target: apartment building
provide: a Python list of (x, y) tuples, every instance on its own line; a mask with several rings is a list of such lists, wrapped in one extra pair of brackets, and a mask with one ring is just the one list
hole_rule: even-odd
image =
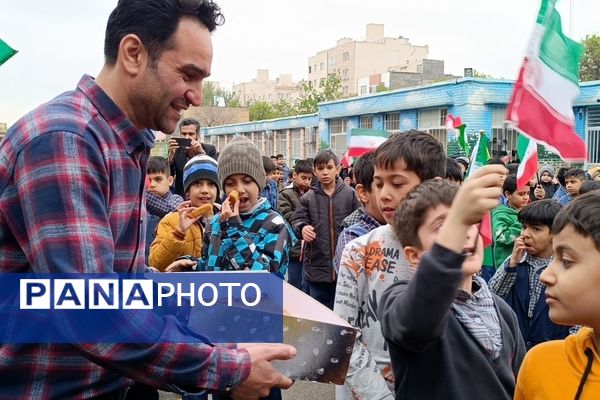
[(357, 79), (386, 71), (392, 66), (396, 71), (417, 73), (428, 55), (428, 46), (412, 45), (407, 37), (384, 37), (384, 25), (371, 23), (366, 26), (366, 33), (365, 40), (356, 40), (349, 38), (343, 38), (338, 40), (335, 47), (321, 51), (308, 59), (308, 80), (311, 85), (316, 86), (331, 73), (339, 70), (342, 80), (342, 95), (347, 96), (357, 95)]
[(274, 80), (269, 79), (269, 69), (258, 69), (256, 78), (249, 82), (244, 82), (233, 85), (233, 93), (240, 101), (241, 107), (247, 107), (251, 103), (255, 101), (263, 101), (269, 103), (276, 103), (281, 100), (285, 100), (291, 102), (300, 97), (300, 89), (298, 84), (292, 81), (292, 74), (281, 74)]

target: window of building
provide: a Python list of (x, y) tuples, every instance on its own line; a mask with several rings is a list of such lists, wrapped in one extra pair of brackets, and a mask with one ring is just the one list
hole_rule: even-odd
[(335, 67), (336, 65), (336, 57), (332, 57), (330, 58), (329, 59), (329, 64), (331, 67)]
[(329, 121), (330, 131), (330, 146), (338, 157), (344, 154), (347, 150), (347, 120), (344, 118), (340, 118), (336, 119), (332, 119)]
[(438, 109), (421, 110), (418, 112), (417, 119), (417, 125), (418, 129), (429, 133), (440, 142), (445, 150), (447, 149), (447, 131), (445, 127), (445, 121), (447, 114), (447, 108), (436, 108)]
[(292, 144), (291, 153), (291, 160), (302, 159), (303, 142), (300, 129), (292, 129), (291, 132), (291, 140)]
[(394, 113), (386, 113), (384, 116), (384, 129), (389, 130), (400, 130), (400, 114), (401, 113), (398, 112)]
[(348, 95), (348, 86), (344, 86), (342, 89), (343, 95), (346, 96)]
[(283, 154), (286, 159), (288, 159), (287, 135), (287, 130), (282, 130), (277, 132), (278, 137), (279, 141), (277, 148), (277, 152)]
[(264, 154), (263, 144), (264, 142), (263, 135), (264, 137), (264, 132), (256, 132), (255, 135), (255, 142), (261, 153), (262, 154)]
[(516, 152), (517, 146), (518, 133), (516, 130), (509, 128), (506, 122), (506, 118), (507, 106), (492, 106), (492, 140), (491, 145), (492, 157), (502, 157), (506, 155), (513, 155), (513, 152)]
[(348, 80), (349, 72), (349, 70), (348, 69), (344, 69), (342, 72), (342, 76), (344, 80)]
[(600, 107), (587, 107), (587, 123), (586, 140), (588, 148), (588, 161), (591, 163), (600, 163)]
[(350, 57), (350, 56), (349, 52), (345, 51), (347, 52), (343, 52), (343, 61), (349, 61)]
[(367, 94), (367, 85), (362, 85), (360, 88), (360, 92), (361, 96), (363, 94)]
[(306, 127), (305, 129), (304, 148), (305, 152), (303, 158), (314, 157), (317, 151), (319, 140), (318, 127)]
[(312, 70), (311, 66), (308, 66), (308, 73), (311, 74), (311, 68)]
[(319, 65), (319, 70), (322, 71), (324, 70), (324, 62), (321, 62)]
[(373, 123), (373, 116), (371, 115), (365, 115), (367, 116), (362, 116), (360, 117), (359, 126), (360, 128), (371, 129), (372, 129)]

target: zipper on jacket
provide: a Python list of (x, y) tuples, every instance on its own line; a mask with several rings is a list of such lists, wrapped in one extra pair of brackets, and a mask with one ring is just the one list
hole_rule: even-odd
[[(334, 229), (333, 206), (333, 196), (329, 196), (329, 216), (330, 238), (330, 263), (332, 263), (334, 258), (334, 249), (335, 245), (334, 240)], [(332, 282), (336, 282), (336, 274), (335, 270), (332, 265), (330, 265)]]

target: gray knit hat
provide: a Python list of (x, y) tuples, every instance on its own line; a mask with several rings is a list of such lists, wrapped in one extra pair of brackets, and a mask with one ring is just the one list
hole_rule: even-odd
[(219, 179), (224, 188), (224, 181), (230, 176), (236, 174), (245, 174), (251, 177), (258, 185), (260, 191), (265, 187), (266, 176), (263, 166), (262, 157), (260, 151), (256, 145), (246, 137), (238, 136), (233, 138), (221, 152), (219, 156)]
[(545, 172), (546, 172), (552, 177), (553, 177), (557, 174), (555, 174), (555, 170), (552, 166), (548, 165), (544, 165), (544, 166), (540, 168), (539, 173), (541, 175)]

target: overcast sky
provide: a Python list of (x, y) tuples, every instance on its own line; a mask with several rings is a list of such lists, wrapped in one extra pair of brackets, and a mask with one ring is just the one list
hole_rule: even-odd
[[(361, 40), (365, 38), (365, 24), (370, 23), (384, 23), (387, 37), (405, 36), (415, 45), (429, 45), (429, 58), (445, 59), (447, 73), (462, 75), (463, 67), (472, 67), (496, 77), (515, 79), (541, 0), (297, 0), (218, 0), (226, 19), (225, 25), (218, 28), (213, 37), (214, 55), (211, 80), (219, 81), (225, 86), (252, 79), (259, 68), (269, 69), (273, 79), (280, 73), (291, 73), (295, 81), (306, 78), (308, 58), (319, 51), (334, 47), (337, 39), (345, 37)], [(20, 116), (64, 91), (73, 89), (83, 72), (95, 76), (103, 64), (103, 40), (106, 21), (117, 0), (3, 0), (0, 15), (0, 37), (20, 52), (0, 67), (0, 122), (14, 123)], [(574, 0), (572, 37), (577, 40), (599, 31), (600, 0)], [(561, 0), (558, 5), (563, 21), (563, 30), (569, 34), (569, 0)]]

